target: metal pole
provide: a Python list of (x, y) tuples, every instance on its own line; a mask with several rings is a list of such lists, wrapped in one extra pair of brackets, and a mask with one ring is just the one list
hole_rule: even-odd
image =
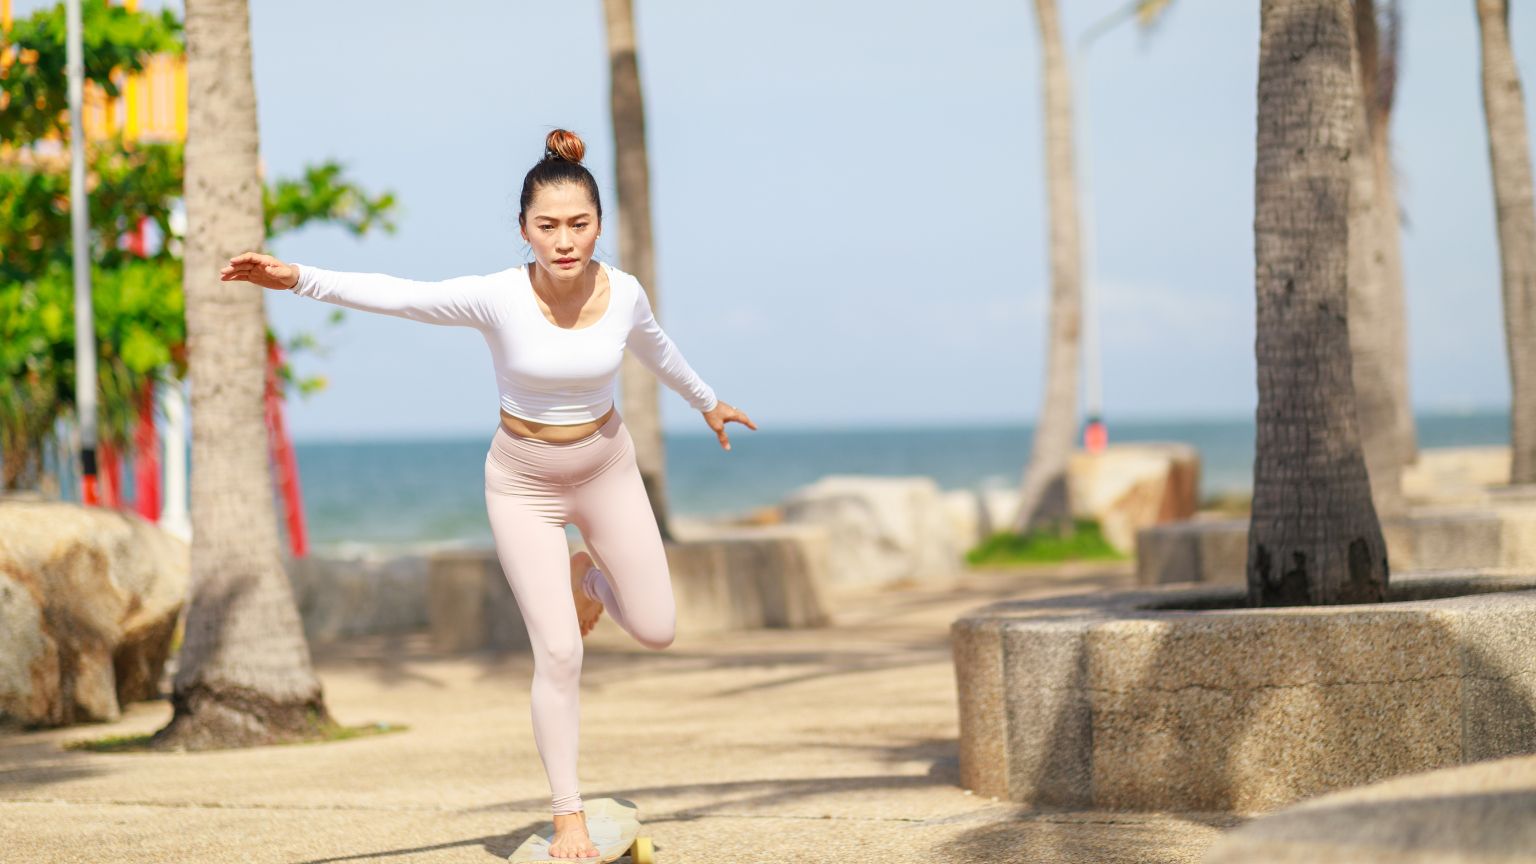
[(1102, 376), (1098, 322), (1099, 295), (1095, 267), (1095, 227), (1091, 165), (1091, 146), (1089, 114), (1089, 93), (1091, 86), (1087, 71), (1087, 59), (1092, 42), (1105, 31), (1100, 28), (1090, 31), (1079, 43), (1075, 58), (1075, 80), (1079, 81), (1076, 118), (1079, 128), (1073, 139), (1078, 143), (1079, 163), (1081, 167), (1083, 256), (1082, 323), (1086, 427), (1084, 431), (1085, 450), (1097, 452), (1107, 440), (1107, 432), (1102, 415)]
[(88, 505), (97, 503), (96, 473), (97, 415), (96, 383), (97, 379), (93, 316), (92, 312), (88, 209), (85, 179), (84, 136), (82, 112), (83, 90), (83, 61), (81, 0), (67, 0), (66, 10), (68, 91), (71, 162), (70, 192), (75, 300), (75, 391), (82, 463), (82, 501)]
[(165, 492), (159, 523), (161, 527), (184, 540), (191, 540), (191, 525), (188, 508), (186, 413), (182, 381), (165, 382), (160, 392), (162, 409), (166, 417), (166, 427), (164, 435)]

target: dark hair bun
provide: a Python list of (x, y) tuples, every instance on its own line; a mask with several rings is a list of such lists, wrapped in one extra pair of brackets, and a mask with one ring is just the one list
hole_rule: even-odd
[(555, 129), (547, 135), (544, 159), (559, 159), (580, 164), (584, 155), (585, 147), (580, 137), (573, 132), (562, 129)]

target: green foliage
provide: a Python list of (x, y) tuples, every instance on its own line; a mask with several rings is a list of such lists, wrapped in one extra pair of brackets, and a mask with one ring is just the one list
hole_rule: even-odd
[[(170, 214), (182, 192), (182, 145), (175, 143), (126, 143), (117, 138), (86, 147), (91, 259), (104, 266), (115, 266), (137, 256), (117, 246), (115, 239), (134, 226), (140, 217), (147, 217), (165, 237), (171, 235)], [(34, 277), (56, 262), (68, 265), (72, 259), (68, 163), (61, 159), (30, 164), (0, 164), (0, 283), (20, 282)]]
[(1075, 519), (1070, 531), (1065, 532), (1049, 527), (1038, 529), (1026, 535), (1009, 532), (998, 532), (966, 553), (966, 560), (972, 565), (996, 565), (1054, 563), (1071, 560), (1113, 560), (1126, 558), (1104, 539), (1097, 521), (1086, 519)]
[(0, 464), (3, 468), (4, 489), (33, 485), (41, 468), (38, 442), (46, 440), (61, 409), (58, 399), (59, 382), (73, 376), (73, 322), (55, 297), (40, 296), (35, 288), (17, 286), (0, 290), (0, 372), (4, 377), (4, 386), (0, 386)]
[[(0, 138), (10, 149), (0, 148), (0, 375), (0, 464), (4, 488), (17, 488), (36, 476), (41, 450), (59, 419), (74, 410), (74, 309), (68, 160), (61, 143), (68, 136), (63, 4), (18, 21), (0, 49)], [(98, 353), (98, 436), (125, 454), (131, 452), (137, 396), (147, 382), (185, 377), (185, 331), (182, 264), (171, 216), (183, 194), (184, 148), (180, 142), (128, 142), (119, 137), (86, 143), (94, 327)], [(341, 164), (331, 161), (306, 168), (299, 179), (278, 179), (262, 191), (267, 238), (311, 224), (334, 224), (358, 236), (375, 229), (393, 232), (394, 195), (371, 195), (346, 178)], [(149, 54), (182, 52), (182, 24), (171, 11), (135, 12), (97, 0), (86, 0), (84, 15), (85, 77), (115, 96), (112, 70), (139, 71)], [(146, 259), (139, 257), (117, 241), (146, 218), (168, 242)], [(324, 377), (298, 378), (286, 361), (279, 370), (280, 386), (307, 396), (325, 387)], [(315, 335), (300, 332), (283, 345), (288, 356), (305, 351), (326, 353)], [(339, 309), (328, 320), (332, 327), (343, 318)]]
[[(112, 268), (92, 268), (93, 328), (98, 348), (98, 425), (100, 438), (131, 453), (133, 423), (138, 411), (138, 394), (146, 382), (180, 377), (185, 371), (172, 355), (172, 347), (185, 342), (180, 261), (164, 258), (131, 260)], [(75, 333), (73, 272), (69, 266), (55, 261), (37, 279), (0, 290), (0, 374), (9, 385), (0, 389), (0, 440), (9, 476), (11, 470), (31, 472), (36, 466), (27, 450), (46, 438), (56, 419), (74, 409), (74, 345)]]
[[(15, 22), (7, 42), (1, 50), (10, 54), (9, 62), (0, 61), (0, 131), (0, 141), (32, 141), (63, 132), (68, 107), (65, 9), (62, 3)], [(180, 54), (183, 50), (182, 24), (169, 9), (156, 14), (128, 11), (124, 6), (110, 5), (104, 0), (85, 0), (82, 7), (83, 75), (113, 97), (120, 94), (110, 75), (115, 68), (128, 72), (140, 71), (147, 56), (158, 53)]]
[(266, 236), (270, 238), (316, 221), (341, 224), (358, 237), (377, 227), (392, 234), (396, 226), (390, 219), (396, 203), (392, 192), (370, 198), (357, 187), (345, 181), (340, 163), (328, 161), (320, 165), (306, 168), (302, 178), (297, 180), (280, 179), (264, 189), (264, 212)]

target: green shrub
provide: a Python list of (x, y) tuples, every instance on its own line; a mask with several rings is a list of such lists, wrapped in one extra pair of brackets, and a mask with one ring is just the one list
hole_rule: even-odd
[(1119, 560), (1127, 557), (1112, 547), (1104, 538), (1097, 521), (1089, 519), (1076, 519), (1067, 533), (1048, 526), (1024, 535), (1008, 532), (996, 533), (966, 553), (966, 561), (973, 566), (988, 565), (1051, 563), (1073, 560)]

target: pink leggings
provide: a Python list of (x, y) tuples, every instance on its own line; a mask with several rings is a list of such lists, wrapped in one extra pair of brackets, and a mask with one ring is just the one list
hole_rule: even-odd
[(534, 659), (531, 710), (535, 742), (550, 783), (554, 813), (573, 813), (582, 810), (577, 777), (580, 672), (583, 658), (583, 641), (570, 586), (570, 566), (565, 524), (576, 524), (596, 565), (584, 576), (583, 591), (603, 603), (605, 614), (640, 643), (659, 650), (673, 643), (675, 628), (675, 605), (663, 543), (636, 464), (632, 438), (616, 410), (594, 434), (568, 443), (552, 443), (515, 435), (499, 423), (485, 462), (486, 505), (497, 553), (526, 625)]

